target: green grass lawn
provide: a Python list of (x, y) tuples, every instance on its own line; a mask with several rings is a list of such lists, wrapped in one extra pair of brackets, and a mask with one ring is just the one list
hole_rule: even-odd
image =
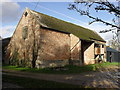
[(7, 75), (3, 75), (2, 77), (3, 83), (5, 82), (15, 84), (20, 86), (24, 88), (83, 88), (81, 86), (68, 84), (55, 82), (53, 81), (40, 80), (36, 79), (29, 78), (19, 77)]
[(44, 73), (59, 74), (75, 74), (85, 72), (93, 71), (97, 71), (101, 68), (105, 68), (109, 67), (116, 66), (120, 65), (120, 63), (112, 62), (114, 63), (105, 62), (107, 63), (95, 64), (80, 66), (68, 65), (64, 67), (66, 70), (56, 70), (52, 68), (42, 68), (44, 69), (40, 68), (41, 69), (33, 68), (28, 68), (15, 66), (7, 65), (3, 65), (3, 67), (1, 68), (5, 69), (14, 70), (28, 72), (40, 73)]

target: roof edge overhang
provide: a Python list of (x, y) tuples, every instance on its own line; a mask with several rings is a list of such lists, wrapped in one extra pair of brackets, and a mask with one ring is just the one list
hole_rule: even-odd
[[(57, 30), (52, 28), (54, 28), (46, 27), (46, 26), (42, 25), (40, 27), (44, 29), (48, 29), (52, 31), (55, 31), (55, 32), (65, 33), (65, 34), (72, 34), (72, 33), (64, 32), (64, 31)], [(95, 39), (90, 39), (90, 40), (82, 39), (80, 38), (82, 40), (87, 42), (96, 42), (97, 41), (105, 42), (106, 43), (106, 41), (102, 41), (102, 40), (95, 40)], [(100, 42), (99, 44), (101, 44)], [(75, 35), (76, 36), (76, 35)], [(79, 38), (79, 37), (78, 38)], [(103, 45), (104, 45), (104, 44)]]
[(95, 42), (91, 40), (89, 40), (81, 39), (80, 37), (80, 40), (88, 42)]
[(106, 43), (106, 41), (105, 40), (101, 40), (90, 38), (92, 41), (100, 41)]
[(95, 44), (104, 45), (105, 45), (105, 44), (97, 42), (95, 42)]
[(46, 29), (57, 32), (68, 34), (72, 34), (67, 32), (66, 32), (54, 29), (50, 28), (51, 27), (46, 27), (42, 25), (40, 27), (44, 29)]

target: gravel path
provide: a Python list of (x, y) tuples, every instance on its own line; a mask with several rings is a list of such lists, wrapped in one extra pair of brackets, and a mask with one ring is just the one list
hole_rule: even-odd
[(110, 68), (105, 70), (102, 70), (98, 72), (87, 72), (79, 74), (73, 74), (69, 75), (71, 74), (66, 75), (54, 74), (44, 74), (38, 73), (22, 72), (20, 71), (6, 70), (4, 68), (3, 72), (3, 76), (4, 74), (16, 76), (25, 77), (33, 78), (43, 80), (47, 80), (59, 82), (67, 83), (71, 84), (80, 85), (87, 87), (105, 88), (120, 88), (120, 82), (119, 84), (120, 78), (120, 73), (118, 69), (118, 67), (117, 67), (113, 69)]

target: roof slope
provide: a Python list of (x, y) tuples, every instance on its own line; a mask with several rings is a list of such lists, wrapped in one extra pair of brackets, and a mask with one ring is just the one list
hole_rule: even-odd
[(34, 11), (32, 11), (38, 13), (40, 16), (41, 17), (40, 22), (45, 25), (49, 28), (61, 31), (71, 33), (80, 38), (80, 39), (87, 40), (93, 40), (104, 41), (104, 42), (106, 41), (102, 38), (95, 32), (86, 28), (84, 28), (80, 26), (67, 22), (53, 17), (47, 15)]

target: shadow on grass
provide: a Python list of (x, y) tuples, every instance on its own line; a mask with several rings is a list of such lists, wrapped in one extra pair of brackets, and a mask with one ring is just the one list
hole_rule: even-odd
[(3, 69), (7, 69), (19, 71), (29, 72), (38, 73), (43, 73), (58, 74), (74, 74), (86, 72), (94, 71), (98, 71), (102, 68), (106, 68), (107, 66), (111, 66), (118, 65), (118, 63), (110, 63), (106, 62), (108, 63), (96, 64), (86, 65), (82, 66), (68, 65), (67, 65), (64, 67), (49, 68), (39, 68), (41, 69), (34, 68), (30, 68), (15, 66), (7, 65), (3, 65)]
[(81, 86), (77, 85), (66, 84), (64, 83), (60, 83), (53, 81), (41, 80), (29, 78), (21, 77), (7, 75), (3, 75), (3, 84), (4, 82), (11, 83), (22, 86), (24, 88), (81, 88)]

